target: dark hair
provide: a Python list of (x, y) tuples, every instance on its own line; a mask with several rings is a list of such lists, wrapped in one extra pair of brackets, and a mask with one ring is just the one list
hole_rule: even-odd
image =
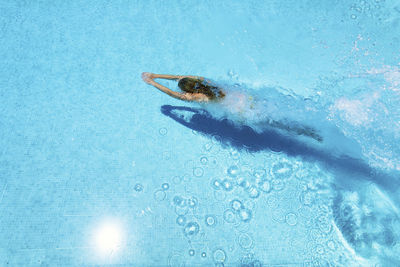
[(203, 81), (199, 79), (189, 78), (182, 78), (181, 80), (180, 78), (178, 85), (181, 90), (190, 93), (200, 93), (205, 95), (209, 97), (210, 100), (215, 100), (218, 98), (222, 98), (226, 95), (221, 91), (221, 89), (215, 86), (208, 84)]

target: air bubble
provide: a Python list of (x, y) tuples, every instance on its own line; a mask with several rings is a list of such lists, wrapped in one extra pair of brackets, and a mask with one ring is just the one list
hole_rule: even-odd
[(167, 129), (163, 127), (164, 128), (160, 128), (159, 130), (159, 134), (163, 136), (165, 136), (168, 132), (168, 130)]
[(201, 257), (205, 258), (207, 256), (206, 252), (202, 252), (201, 255)]
[(238, 242), (241, 248), (248, 249), (252, 247), (253, 245), (253, 241), (250, 235), (246, 233), (242, 233), (238, 238)]
[(270, 182), (266, 180), (263, 180), (258, 183), (258, 188), (262, 191), (266, 193), (269, 193), (271, 190), (271, 186)]
[(207, 165), (208, 161), (208, 158), (204, 156), (200, 158), (200, 161), (202, 165)]
[(187, 202), (189, 207), (192, 208), (194, 208), (198, 203), (198, 199), (195, 197), (191, 197)]
[(211, 182), (211, 187), (216, 190), (222, 189), (221, 188), (222, 185), (221, 184), (222, 182), (218, 179), (214, 178), (216, 179), (212, 179)]
[(181, 215), (177, 217), (176, 222), (178, 225), (183, 226), (185, 225), (186, 221), (186, 217), (182, 215)]
[(195, 250), (191, 249), (190, 249), (188, 253), (189, 253), (190, 256), (194, 256), (195, 254)]
[(259, 193), (258, 189), (254, 186), (250, 186), (247, 190), (248, 193), (250, 198), (257, 198), (259, 197)]
[(233, 165), (229, 167), (227, 171), (228, 175), (233, 178), (234, 178), (239, 174), (239, 170), (238, 166), (234, 165)]
[(224, 250), (222, 249), (218, 249), (213, 252), (213, 258), (215, 263), (221, 263), (225, 262), (226, 258), (226, 254)]
[(137, 183), (134, 188), (135, 191), (139, 192), (143, 191), (143, 185), (139, 183)]
[(226, 191), (232, 191), (233, 189), (233, 182), (227, 179), (224, 179), (222, 182), (222, 188)]
[(205, 219), (205, 221), (206, 225), (212, 227), (216, 225), (216, 217), (212, 215), (207, 215)]
[(231, 208), (235, 211), (237, 212), (242, 209), (244, 208), (244, 207), (241, 201), (237, 199), (233, 199), (230, 203)]
[(155, 191), (153, 196), (156, 201), (163, 201), (166, 197), (166, 193), (162, 190), (157, 190)]
[(252, 216), (252, 214), (251, 210), (244, 208), (246, 209), (242, 209), (239, 211), (239, 215), (240, 219), (244, 222), (247, 222), (251, 220)]
[(297, 224), (297, 215), (293, 213), (288, 213), (287, 215), (286, 213), (285, 219), (287, 224), (291, 226), (293, 226)]
[(184, 234), (187, 236), (191, 236), (195, 235), (199, 232), (199, 228), (200, 228), (198, 223), (196, 222), (191, 222), (187, 223), (184, 229)]
[(173, 203), (177, 206), (185, 206), (186, 204), (185, 200), (181, 197), (179, 196), (175, 196), (173, 199)]
[(235, 215), (233, 210), (229, 209), (227, 209), (226, 211), (225, 209), (223, 216), (224, 220), (228, 223), (234, 223), (235, 221)]
[(203, 170), (201, 167), (195, 167), (193, 170), (193, 175), (197, 177), (199, 177), (203, 176), (204, 171)]
[(161, 186), (161, 187), (164, 191), (169, 189), (169, 184), (167, 183), (163, 183)]

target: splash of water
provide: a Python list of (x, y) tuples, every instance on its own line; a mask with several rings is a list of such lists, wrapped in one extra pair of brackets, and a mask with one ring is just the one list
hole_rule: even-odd
[(291, 136), (291, 138), (299, 138), (310, 145), (315, 146), (320, 149), (329, 150), (332, 155), (346, 155), (356, 158), (360, 157), (360, 146), (350, 138), (346, 137), (337, 126), (337, 125), (330, 120), (326, 107), (322, 106), (315, 98), (304, 98), (290, 90), (278, 87), (264, 87), (257, 90), (252, 90), (250, 86), (242, 84), (229, 85), (228, 83), (221, 83), (217, 85), (225, 90), (226, 96), (223, 100), (217, 103), (211, 103), (203, 104), (203, 108), (207, 109), (210, 113), (219, 118), (227, 118), (239, 126), (244, 125), (249, 126), (259, 133), (269, 129), (274, 129), (282, 134)]
[[(400, 110), (398, 107), (400, 103), (400, 68), (385, 66), (379, 69), (374, 68), (364, 73), (343, 78), (338, 82), (334, 86), (330, 92), (338, 92), (346, 96), (337, 97), (335, 101), (330, 105), (328, 118), (334, 122), (341, 130), (347, 136), (359, 143), (362, 148), (363, 154), (371, 166), (390, 171), (400, 171), (400, 146), (397, 144), (400, 137)], [(336, 97), (331, 93), (330, 97)]]

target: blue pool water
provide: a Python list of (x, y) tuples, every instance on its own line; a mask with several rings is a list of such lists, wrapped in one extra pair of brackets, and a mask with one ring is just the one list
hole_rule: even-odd
[[(400, 170), (400, 4), (394, 0), (276, 1), (22, 1), (0, 1), (0, 266), (386, 266), (400, 266), (399, 174)], [(200, 105), (172, 99), (140, 80), (143, 71), (158, 73), (202, 75), (222, 84), (228, 92), (238, 91), (257, 100), (256, 112), (237, 112), (228, 105)], [(310, 125), (324, 136), (323, 142), (270, 127), (267, 121), (286, 119), (289, 125)], [(173, 82), (164, 82), (169, 86), (177, 88)]]

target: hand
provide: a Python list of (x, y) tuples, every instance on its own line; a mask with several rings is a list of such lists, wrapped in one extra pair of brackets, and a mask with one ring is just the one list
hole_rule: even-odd
[(145, 72), (143, 72), (141, 78), (142, 76), (143, 81), (149, 84), (150, 83), (152, 82), (153, 78), (153, 73)]

